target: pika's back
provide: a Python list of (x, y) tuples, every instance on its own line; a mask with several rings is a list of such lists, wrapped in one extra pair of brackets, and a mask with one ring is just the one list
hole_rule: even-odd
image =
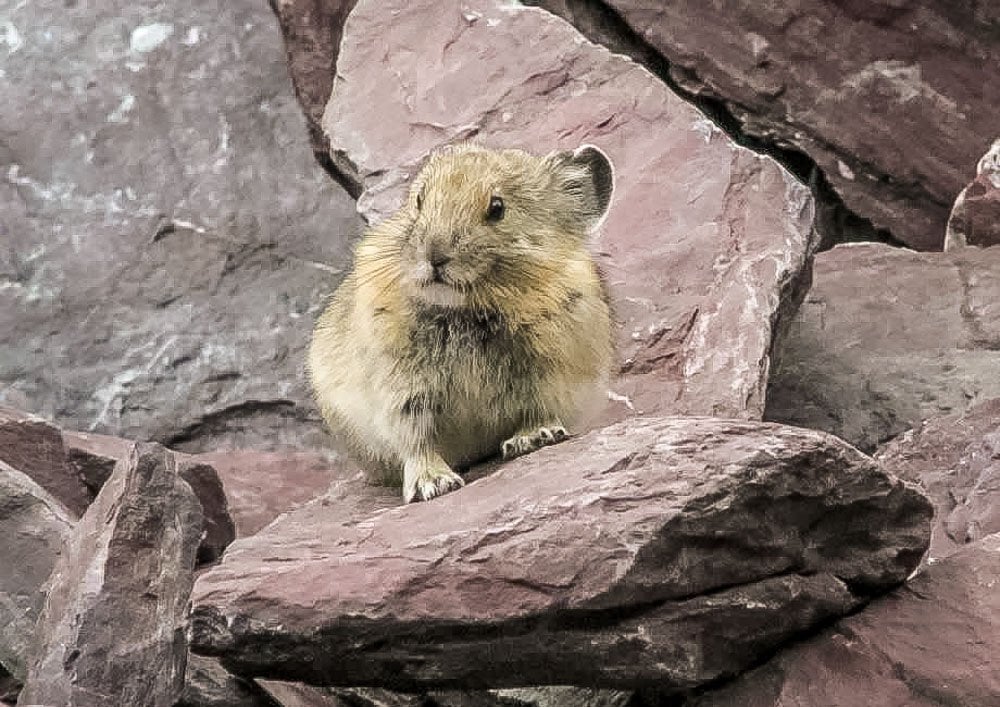
[(318, 322), (310, 353), (310, 374), (327, 422), (351, 440), (356, 451), (382, 468), (400, 468), (430, 448), (449, 465), (464, 465), (493, 453), (513, 438), (545, 425), (560, 428), (577, 415), (606, 379), (611, 365), (610, 313), (602, 279), (588, 249), (588, 239), (608, 210), (613, 188), (613, 171), (605, 154), (591, 146), (537, 156), (518, 150), (494, 150), (466, 144), (435, 152), (415, 179), (401, 209), (368, 231), (358, 246), (354, 268)]

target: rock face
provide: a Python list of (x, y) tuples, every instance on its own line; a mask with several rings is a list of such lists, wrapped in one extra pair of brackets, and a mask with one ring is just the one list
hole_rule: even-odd
[(842, 245), (816, 256), (813, 287), (790, 326), (769, 384), (766, 419), (828, 431), (867, 451), (927, 419), (961, 411), (972, 404), (1000, 396), (1000, 248), (923, 254), (876, 244)]
[(27, 705), (144, 705), (170, 707), (182, 693), (186, 652), (185, 625), (195, 557), (202, 525), (201, 506), (187, 484), (178, 476), (173, 455), (157, 445), (136, 445), (127, 461), (118, 466), (76, 528), (54, 570), (36, 632), (36, 643), (20, 703)]
[(858, 606), (870, 596), (901, 582), (917, 564), (929, 540), (930, 505), (918, 492), (886, 476), (870, 459), (829, 435), (768, 424), (704, 419), (634, 419), (538, 452), (439, 500), (367, 515), (339, 513), (333, 499), (291, 512), (254, 537), (233, 543), (222, 563), (199, 577), (194, 594), (193, 650), (220, 655), (224, 665), (237, 673), (336, 685), (380, 685), (397, 689), (495, 687), (556, 683), (622, 687), (650, 684), (676, 689), (688, 688), (737, 672), (790, 637)]
[(1000, 532), (1000, 399), (993, 399), (961, 413), (930, 420), (914, 431), (898, 438), (879, 451), (878, 459), (886, 470), (901, 478), (917, 482), (926, 492), (936, 507), (935, 522), (929, 555), (931, 561), (948, 556), (969, 543)]
[(968, 171), (996, 135), (995, 111), (1000, 97), (1000, 40), (995, 29), (1000, 20), (1000, 5), (964, 2), (945, 5), (929, 0), (872, 3), (838, 0), (816, 0), (806, 3), (727, 2), (616, 0), (590, 3), (579, 0), (545, 0), (539, 3), (565, 15), (566, 8), (585, 16), (598, 14), (588, 25), (610, 25), (632, 45), (653, 50), (660, 62), (652, 67), (690, 93), (708, 97), (735, 120), (742, 132), (770, 144), (803, 152), (816, 163), (848, 207), (913, 248), (941, 249), (950, 206), (968, 180)]
[(991, 535), (929, 568), (889, 596), (872, 603), (863, 612), (846, 619), (799, 646), (792, 647), (762, 667), (745, 674), (729, 686), (689, 702), (684, 707), (796, 707), (874, 705), (897, 705), (909, 707), (939, 707), (943, 705), (992, 705), (1000, 703), (1000, 666), (995, 659), (1000, 652), (1000, 594), (996, 587), (1000, 571), (1000, 535)]
[(21, 680), (26, 675), (26, 658), (36, 622), (45, 597), (41, 590), (63, 550), (63, 546), (72, 528), (72, 521), (67, 510), (49, 494), (26, 475), (0, 461), (0, 569), (0, 629), (0, 667)]
[(605, 419), (619, 419), (632, 412), (760, 418), (776, 325), (796, 307), (806, 284), (814, 240), (812, 200), (806, 188), (770, 159), (738, 146), (640, 66), (587, 42), (566, 23), (541, 10), (485, 0), (454, 2), (382, 3), (362, 0), (347, 20), (333, 90), (323, 121), (335, 155), (352, 163), (364, 187), (358, 207), (369, 220), (381, 219), (400, 204), (404, 187), (431, 149), (470, 137), (496, 147), (517, 146), (540, 152), (592, 142), (606, 151), (616, 166), (616, 194), (596, 249), (602, 254), (619, 320), (622, 378), (616, 383)]
[(61, 427), (157, 441), (188, 451), (236, 446), (295, 447), (326, 441), (311, 403), (302, 364), (312, 319), (348, 259), (348, 242), (358, 229), (353, 201), (314, 163), (291, 88), (274, 17), (260, 0), (214, 3), (104, 2), (98, 5), (42, 0), (4, 10), (0, 114), (0, 320), (0, 401), (53, 419)]
[(945, 250), (952, 250), (969, 246), (986, 247), (1000, 244), (1000, 137), (978, 163), (975, 178), (959, 195), (955, 202), (948, 222), (945, 243)]

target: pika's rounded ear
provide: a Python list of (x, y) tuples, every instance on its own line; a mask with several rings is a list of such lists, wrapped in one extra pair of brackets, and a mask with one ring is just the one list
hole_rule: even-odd
[(587, 232), (595, 230), (603, 221), (608, 211), (614, 191), (614, 169), (608, 156), (599, 148), (590, 144), (581, 146), (573, 151), (564, 151), (552, 153), (548, 157), (556, 168), (564, 189), (578, 199)]

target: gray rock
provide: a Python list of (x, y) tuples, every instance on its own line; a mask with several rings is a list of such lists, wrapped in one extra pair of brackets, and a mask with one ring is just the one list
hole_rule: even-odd
[(73, 521), (67, 509), (25, 474), (0, 461), (0, 569), (0, 629), (0, 666), (14, 677), (23, 680), (26, 674), (27, 653), (35, 630), (35, 625), (45, 597), (42, 588), (63, 551), (63, 546), (73, 527)]
[(192, 650), (219, 656), (236, 674), (346, 686), (361, 684), (408, 690), (530, 686), (549, 683), (621, 688), (652, 685), (684, 690), (741, 671), (791, 637), (853, 609), (870, 597), (902, 582), (919, 561), (929, 541), (931, 506), (919, 493), (883, 473), (867, 456), (823, 433), (760, 423), (680, 418), (636, 418), (535, 453), (434, 502), (359, 514), (333, 497), (286, 514), (255, 536), (234, 542), (220, 564), (199, 576), (195, 589)]
[(178, 476), (174, 457), (161, 446), (137, 444), (127, 460), (119, 464), (77, 526), (46, 587), (47, 596), (38, 624), (25, 686), (19, 699), (21, 704), (93, 706), (122, 705), (172, 706), (182, 693), (187, 646), (185, 628), (196, 553), (203, 523), (200, 504), (188, 485)]
[(0, 91), (0, 261), (0, 402), (26, 406), (63, 427), (159, 441), (187, 451), (233, 446), (298, 447), (326, 440), (308, 393), (302, 362), (313, 315), (349, 260), (348, 243), (358, 229), (352, 200), (313, 162), (301, 116), (290, 85), (275, 19), (264, 2), (176, 3), (108, 1), (98, 5), (44, 0), (12, 4), (3, 14), (5, 46)]
[(183, 692), (174, 707), (284, 707), (276, 701), (262, 688), (252, 681), (239, 678), (229, 673), (213, 658), (189, 654), (186, 661)]
[(513, 146), (541, 152), (592, 142), (606, 151), (616, 166), (616, 194), (607, 220), (594, 246), (607, 273), (618, 319), (621, 377), (613, 387), (604, 421), (620, 419), (632, 413), (697, 414), (760, 419), (772, 345), (783, 320), (795, 309), (808, 283), (811, 254), (817, 243), (813, 227), (813, 202), (806, 188), (772, 160), (735, 144), (702, 115), (638, 65), (587, 42), (565, 22), (541, 10), (492, 0), (388, 3), (362, 0), (348, 17), (337, 63), (337, 76), (323, 122), (334, 155), (351, 163), (364, 188), (357, 204), (367, 219), (378, 220), (398, 207), (406, 184), (428, 153), (444, 144), (473, 137), (493, 146)]
[(851, 210), (908, 245), (919, 249), (941, 249), (951, 204), (968, 181), (968, 172), (997, 134), (996, 107), (1000, 101), (1000, 4), (967, 2), (942, 4), (934, 0), (906, 0), (872, 3), (853, 0), (810, 0), (792, 3), (762, 3), (752, 0), (709, 3), (697, 1), (604, 0), (600, 2), (544, 0), (538, 3), (565, 14), (565, 6), (584, 18), (583, 26), (596, 41), (625, 30), (627, 47), (654, 55), (650, 68), (730, 121), (744, 134), (776, 149), (804, 153), (821, 169), (825, 179)]
[(1000, 396), (1000, 249), (970, 249), (945, 253), (921, 253), (875, 244), (841, 245), (815, 257), (813, 286), (790, 326), (770, 378), (765, 419), (828, 431), (867, 451), (927, 419), (962, 411), (971, 405)]

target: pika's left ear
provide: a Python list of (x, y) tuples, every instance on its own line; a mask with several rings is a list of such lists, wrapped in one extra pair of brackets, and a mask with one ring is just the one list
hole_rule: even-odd
[(608, 156), (598, 147), (591, 145), (584, 145), (571, 152), (567, 151), (554, 153), (548, 157), (557, 167), (564, 188), (579, 200), (580, 207), (586, 230), (590, 232), (596, 229), (603, 221), (608, 211), (614, 191), (614, 169)]

